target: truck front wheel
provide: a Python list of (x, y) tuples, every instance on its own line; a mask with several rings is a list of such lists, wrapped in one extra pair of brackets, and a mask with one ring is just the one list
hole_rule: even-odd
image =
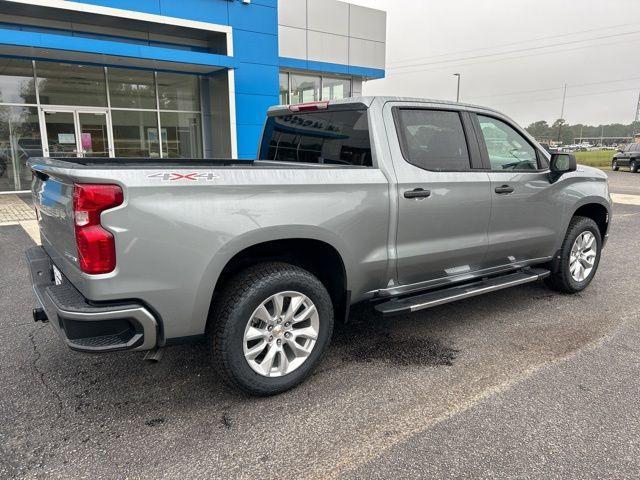
[(212, 351), (214, 364), (226, 382), (250, 394), (263, 396), (277, 394), (296, 386), (306, 378), (320, 361), (330, 342), (333, 328), (333, 306), (329, 295), (323, 284), (310, 272), (290, 264), (273, 262), (255, 265), (237, 274), (216, 299), (210, 320), (209, 343)]
[(588, 286), (595, 274), (599, 264), (602, 243), (599, 229), (595, 221), (588, 217), (575, 216), (570, 222), (567, 233), (560, 251), (560, 259), (556, 271), (545, 280), (551, 288), (568, 293), (575, 293), (581, 291)]

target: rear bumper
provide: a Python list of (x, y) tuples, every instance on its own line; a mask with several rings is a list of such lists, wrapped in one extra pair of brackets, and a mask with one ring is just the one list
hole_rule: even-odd
[(97, 353), (124, 350), (148, 350), (157, 346), (158, 334), (158, 323), (149, 310), (139, 303), (128, 301), (116, 304), (111, 303), (98, 305), (90, 303), (63, 275), (61, 285), (55, 285), (51, 259), (42, 247), (34, 247), (27, 250), (26, 255), (35, 294), (46, 314), (50, 323), (60, 336), (71, 349), (84, 352)]

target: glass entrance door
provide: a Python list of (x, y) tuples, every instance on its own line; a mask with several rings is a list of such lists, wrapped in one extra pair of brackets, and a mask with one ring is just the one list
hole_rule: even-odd
[(109, 157), (109, 136), (107, 120), (107, 115), (104, 113), (82, 112), (78, 112), (78, 130), (81, 156), (90, 157)]
[(74, 112), (69, 112), (45, 111), (44, 114), (46, 130), (48, 151), (48, 156), (45, 152), (45, 156), (56, 157), (78, 157), (78, 151), (75, 125)]
[(47, 151), (44, 156), (57, 157), (107, 157), (112, 156), (112, 144), (108, 118), (106, 111), (100, 111), (43, 109)]

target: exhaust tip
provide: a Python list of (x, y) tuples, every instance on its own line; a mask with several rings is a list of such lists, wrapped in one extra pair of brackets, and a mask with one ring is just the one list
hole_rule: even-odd
[(34, 308), (32, 311), (33, 318), (35, 322), (38, 322), (47, 323), (49, 320), (46, 313), (43, 308)]

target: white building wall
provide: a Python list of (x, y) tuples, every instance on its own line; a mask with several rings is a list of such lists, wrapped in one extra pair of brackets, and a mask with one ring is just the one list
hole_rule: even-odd
[(279, 56), (304, 60), (333, 63), (352, 66), (385, 69), (386, 12), (353, 5), (335, 0), (279, 0)]

